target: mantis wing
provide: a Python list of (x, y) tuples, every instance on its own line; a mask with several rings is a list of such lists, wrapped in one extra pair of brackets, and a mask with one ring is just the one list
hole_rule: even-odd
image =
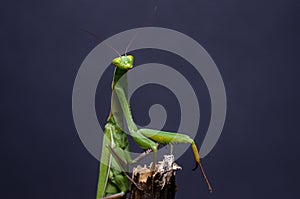
[(107, 124), (105, 127), (103, 141), (101, 159), (100, 166), (100, 170), (98, 183), (97, 194), (97, 199), (103, 198), (104, 196), (108, 181), (110, 168), (111, 167), (112, 157), (108, 148), (106, 147), (109, 145), (111, 145), (111, 134), (112, 132), (110, 124)]

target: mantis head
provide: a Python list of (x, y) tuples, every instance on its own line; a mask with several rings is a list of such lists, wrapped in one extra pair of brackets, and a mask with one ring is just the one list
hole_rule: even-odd
[(134, 61), (134, 57), (131, 55), (124, 55), (119, 57), (118, 57), (112, 60), (112, 64), (113, 64), (117, 67), (121, 69), (128, 70), (132, 68), (133, 66)]

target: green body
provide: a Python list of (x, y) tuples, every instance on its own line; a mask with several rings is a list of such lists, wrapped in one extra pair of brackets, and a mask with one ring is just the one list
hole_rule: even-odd
[[(126, 152), (129, 151), (129, 147), (127, 135), (126, 133), (122, 131), (123, 127), (123, 120), (122, 113), (121, 111), (113, 116), (112, 111), (108, 118), (107, 123), (105, 126), (104, 132), (102, 152), (100, 166), (100, 171), (98, 183), (97, 199), (101, 198), (118, 193), (125, 193), (129, 191), (130, 186), (128, 180), (126, 176), (124, 176), (123, 170), (116, 161), (110, 152), (109, 148), (106, 146), (110, 146), (113, 148), (119, 148)], [(112, 90), (114, 89), (116, 84), (123, 75), (126, 75), (127, 70), (121, 69), (117, 67), (114, 73), (114, 77), (112, 85)], [(113, 94), (112, 99), (112, 109), (117, 110), (121, 110), (119, 102), (116, 98), (118, 97)], [(124, 83), (122, 89), (126, 94), (127, 90), (127, 83)], [(127, 154), (120, 154), (120, 156), (125, 157), (130, 161), (130, 157), (127, 152)], [(115, 120), (118, 120), (118, 126)], [(127, 82), (127, 79), (122, 78)]]
[[(98, 183), (97, 195), (97, 199), (106, 198), (106, 199), (113, 198), (125, 198), (126, 194), (130, 189), (130, 184), (125, 172), (127, 169), (125, 167), (133, 162), (129, 154), (129, 147), (127, 134), (122, 131), (124, 125), (123, 122), (123, 115), (125, 118), (130, 135), (139, 147), (145, 150), (151, 149), (156, 154), (158, 144), (171, 144), (182, 143), (191, 144), (197, 166), (200, 166), (201, 171), (210, 191), (212, 190), (200, 162), (200, 159), (197, 148), (193, 140), (188, 136), (183, 134), (147, 129), (138, 129), (133, 119), (127, 97), (127, 71), (133, 67), (134, 58), (130, 55), (125, 55), (114, 59), (112, 62), (116, 67), (113, 80), (112, 87), (113, 92), (112, 97), (112, 109), (114, 113), (111, 112), (105, 125), (100, 167), (100, 171)], [(114, 155), (113, 156), (111, 149), (114, 149), (114, 152), (119, 151)], [(120, 160), (122, 157), (122, 165), (116, 156), (117, 154)], [(125, 81), (120, 83), (117, 84), (118, 81)], [(126, 76), (121, 79), (124, 75)]]

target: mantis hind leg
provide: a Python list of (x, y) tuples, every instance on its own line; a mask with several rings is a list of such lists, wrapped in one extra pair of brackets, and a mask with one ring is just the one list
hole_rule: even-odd
[(204, 179), (207, 185), (210, 192), (212, 192), (212, 188), (205, 173), (204, 169), (200, 161), (200, 158), (198, 150), (194, 140), (187, 135), (184, 134), (161, 131), (149, 129), (140, 129), (139, 132), (140, 133), (145, 136), (156, 142), (160, 144), (172, 144), (181, 143), (190, 144), (193, 151), (196, 163), (196, 167), (192, 170), (194, 170), (199, 166), (200, 169)]

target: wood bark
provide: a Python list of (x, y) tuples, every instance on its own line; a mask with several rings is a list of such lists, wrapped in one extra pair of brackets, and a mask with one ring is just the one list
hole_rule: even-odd
[(133, 170), (132, 179), (137, 184), (132, 184), (131, 186), (130, 199), (174, 199), (177, 188), (176, 183), (176, 170), (181, 169), (181, 167), (174, 163), (174, 159), (173, 155), (165, 156), (164, 160), (155, 165), (153, 170), (152, 165), (148, 166), (143, 166), (145, 167), (138, 166)]

